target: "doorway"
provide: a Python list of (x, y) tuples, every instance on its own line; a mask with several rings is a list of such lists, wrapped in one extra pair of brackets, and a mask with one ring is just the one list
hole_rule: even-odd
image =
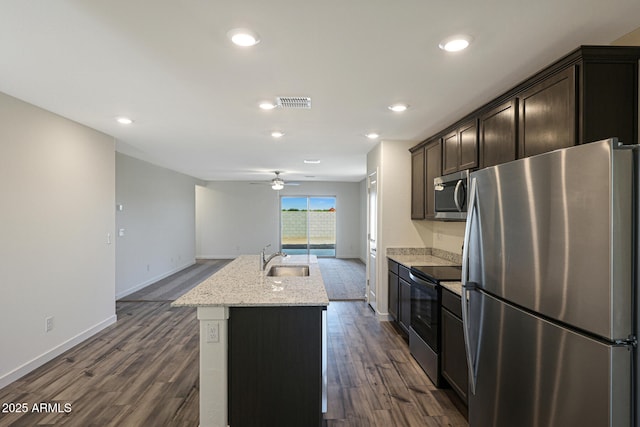
[(367, 269), (367, 281), (366, 290), (368, 303), (375, 311), (377, 306), (377, 299), (376, 295), (377, 289), (376, 281), (377, 273), (377, 242), (378, 196), (377, 198), (378, 187), (377, 170), (367, 177), (367, 186), (368, 198), (367, 202), (368, 212), (368, 219), (367, 223), (368, 233), (367, 246), (368, 250)]
[(280, 246), (282, 251), (288, 254), (303, 254), (316, 255), (320, 257), (336, 257), (336, 197), (332, 196), (282, 196), (280, 200), (281, 236)]

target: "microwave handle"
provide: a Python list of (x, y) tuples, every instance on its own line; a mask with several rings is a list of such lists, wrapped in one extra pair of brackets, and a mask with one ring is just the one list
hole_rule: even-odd
[(454, 194), (454, 202), (459, 212), (462, 212), (462, 207), (459, 201), (459, 193), (460, 189), (463, 185), (463, 180), (458, 180), (455, 187)]

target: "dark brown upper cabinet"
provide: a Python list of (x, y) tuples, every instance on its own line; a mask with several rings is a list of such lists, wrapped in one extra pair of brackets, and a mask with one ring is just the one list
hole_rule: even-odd
[(442, 159), (441, 140), (438, 138), (431, 141), (425, 146), (412, 151), (412, 160), (411, 213), (411, 219), (431, 219), (435, 217), (434, 201), (435, 197), (433, 181), (435, 177), (442, 175)]
[(425, 218), (430, 219), (435, 218), (435, 199), (434, 178), (442, 175), (442, 151), (440, 139), (436, 139), (425, 146), (425, 161), (426, 169), (425, 173), (426, 177), (425, 192)]
[[(442, 154), (441, 175), (465, 169), (492, 166), (519, 158), (524, 158), (560, 148), (616, 137), (625, 144), (636, 144), (640, 142), (638, 136), (639, 108), (639, 71), (640, 47), (602, 46), (581, 46), (486, 104), (481, 106), (434, 135), (409, 150), (413, 153), (430, 145), (436, 140), (442, 143), (438, 147)], [(424, 218), (430, 218), (428, 203), (432, 189), (432, 178), (438, 167), (430, 165), (425, 151), (424, 166), (427, 180), (417, 183), (416, 196), (419, 191), (425, 193), (423, 202), (425, 206)], [(432, 161), (437, 157), (431, 156)]]
[(411, 219), (425, 219), (425, 213), (425, 150), (423, 147), (411, 153), (412, 154), (411, 175)]
[(477, 122), (475, 119), (464, 124), (442, 138), (443, 159), (442, 172), (444, 175), (462, 170), (476, 168), (478, 165), (478, 131)]
[(607, 55), (610, 51), (604, 48), (593, 53), (594, 58), (587, 57), (580, 63), (579, 82), (578, 86), (580, 90), (578, 106), (578, 144), (593, 142), (612, 137), (616, 137), (625, 144), (636, 144), (640, 142), (638, 138), (638, 84), (639, 80), (638, 63), (640, 48), (628, 48), (618, 47), (612, 51), (619, 54), (614, 57)]
[(572, 146), (576, 144), (576, 89), (575, 80), (576, 67), (572, 66), (548, 78), (526, 90), (519, 95), (519, 139), (518, 158), (528, 157), (561, 148)]
[(480, 118), (480, 167), (487, 167), (496, 165), (516, 159), (517, 117), (517, 99), (512, 99), (484, 113)]

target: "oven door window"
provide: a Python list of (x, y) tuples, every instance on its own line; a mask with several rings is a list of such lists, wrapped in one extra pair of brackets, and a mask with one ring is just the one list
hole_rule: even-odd
[(438, 293), (436, 287), (429, 287), (418, 285), (414, 283), (411, 287), (411, 326), (414, 330), (435, 352), (439, 352), (438, 325), (440, 316), (439, 314)]

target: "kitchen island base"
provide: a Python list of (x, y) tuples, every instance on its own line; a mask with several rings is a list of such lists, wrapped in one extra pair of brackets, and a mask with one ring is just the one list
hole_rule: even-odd
[(229, 323), (229, 423), (232, 427), (254, 426), (321, 426), (322, 419), (322, 314), (326, 307), (281, 307), (231, 307)]

